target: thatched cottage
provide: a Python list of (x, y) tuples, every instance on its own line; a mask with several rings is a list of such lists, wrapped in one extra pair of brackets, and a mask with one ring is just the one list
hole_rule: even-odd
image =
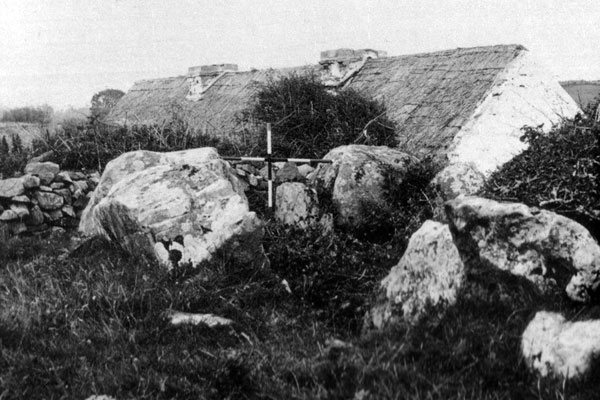
[(137, 82), (119, 102), (108, 117), (115, 123), (163, 123), (176, 114), (200, 130), (214, 135), (234, 135), (245, 128), (236, 116), (248, 105), (259, 84), (272, 76), (294, 72), (311, 71), (320, 75), (324, 85), (338, 89), (350, 88), (385, 102), (390, 118), (396, 122), (400, 145), (406, 151), (420, 155), (431, 153), (444, 157), (450, 162), (473, 162), (485, 173), (489, 173), (524, 149), (525, 145), (519, 139), (522, 126), (542, 126), (546, 129), (566, 118), (574, 116), (579, 110), (577, 104), (554, 79), (533, 61), (528, 50), (521, 45), (499, 45), (486, 47), (464, 48), (430, 53), (388, 57), (383, 51), (342, 49), (322, 52), (319, 64), (291, 69), (238, 71), (234, 64), (193, 67), (183, 76)]

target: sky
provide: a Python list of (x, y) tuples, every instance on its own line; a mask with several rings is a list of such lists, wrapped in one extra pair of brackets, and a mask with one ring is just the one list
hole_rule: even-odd
[(88, 106), (94, 93), (109, 88), (128, 90), (136, 80), (183, 75), (191, 65), (237, 63), (241, 69), (296, 66), (317, 63), (322, 50), (340, 48), (370, 48), (387, 51), (390, 56), (495, 44), (523, 44), (559, 80), (581, 79), (600, 80), (600, 0), (271, 0), (0, 0), (0, 107), (50, 104), (56, 109)]

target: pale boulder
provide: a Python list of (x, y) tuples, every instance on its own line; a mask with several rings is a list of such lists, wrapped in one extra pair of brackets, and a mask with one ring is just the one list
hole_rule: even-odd
[(428, 219), (411, 237), (407, 249), (399, 262), (381, 282), (377, 301), (366, 318), (369, 325), (379, 328), (401, 321), (416, 323), (428, 310), (435, 308), (441, 311), (445, 308), (455, 303), (466, 278), (466, 270), (459, 253), (454, 243), (448, 226)]
[[(269, 264), (261, 245), (262, 233), (262, 223), (254, 212), (250, 212), (243, 190), (231, 168), (226, 162), (220, 159), (214, 149), (197, 149), (197, 155), (193, 151), (159, 154), (133, 155), (133, 159), (138, 161), (138, 172), (125, 173), (127, 166), (123, 165), (115, 169), (119, 162), (114, 162), (107, 178), (103, 177), (93, 196), (84, 213), (79, 227), (81, 232), (87, 235), (101, 234), (118, 243), (125, 249), (133, 253), (141, 253), (154, 258), (167, 267), (187, 262), (194, 264), (210, 260), (216, 252), (220, 251), (242, 263), (260, 266)], [(148, 168), (141, 168), (144, 161), (148, 164), (165, 162)], [(126, 154), (124, 159), (131, 159), (131, 155)], [(182, 157), (178, 161), (176, 153)]]
[(42, 185), (50, 185), (60, 170), (59, 165), (51, 162), (31, 162), (26, 165), (25, 170), (24, 169), (25, 174), (33, 175), (39, 177)]
[(4, 198), (8, 199), (16, 196), (23, 195), (25, 191), (25, 186), (24, 188), (23, 182), (21, 178), (10, 178), (8, 179), (0, 180), (0, 198)]
[(319, 210), (316, 190), (309, 188), (305, 185), (299, 182), (287, 182), (278, 186), (276, 190), (276, 200), (275, 217), (280, 221), (288, 225), (295, 225), (304, 228), (317, 221)]
[(432, 182), (438, 189), (444, 201), (445, 200), (450, 200), (462, 195), (474, 195), (482, 188), (485, 182), (485, 177), (477, 168), (473, 163), (462, 163), (458, 162), (447, 166), (435, 176)]
[(550, 376), (561, 379), (575, 379), (583, 376), (589, 371), (592, 364), (600, 354), (600, 320), (573, 322), (567, 321), (562, 315), (551, 312), (541, 311), (536, 314), (523, 333), (521, 343), (522, 354), (528, 367), (544, 377)]
[[(214, 148), (200, 148), (196, 149), (165, 153), (146, 151), (140, 150), (123, 154), (107, 164), (101, 177), (90, 176), (87, 184), (95, 188), (88, 204), (82, 215), (80, 229), (91, 235), (94, 224), (90, 224), (91, 219), (89, 214), (94, 207), (105, 197), (113, 185), (140, 171), (159, 165), (184, 166), (185, 165), (192, 166), (198, 163), (203, 163), (213, 160), (220, 159), (218, 154)], [(243, 185), (236, 179), (230, 179), (237, 192)], [(232, 176), (233, 172), (230, 168), (227, 172)]]
[(458, 236), (457, 245), (460, 251), (466, 255), (471, 254), (487, 264), (516, 275), (524, 276), (544, 291), (554, 288), (558, 284), (560, 288), (566, 287), (566, 292), (571, 299), (583, 302), (589, 301), (591, 296), (600, 287), (600, 247), (588, 231), (577, 222), (549, 211), (531, 208), (519, 203), (502, 203), (478, 197), (459, 197), (446, 203), (446, 213), (452, 227)]
[(320, 186), (331, 193), (333, 202), (338, 210), (338, 222), (342, 225), (360, 225), (363, 221), (363, 211), (365, 206), (372, 207), (384, 206), (385, 202), (386, 178), (386, 169), (400, 175), (405, 172), (409, 162), (414, 158), (399, 150), (382, 146), (348, 145), (336, 148), (329, 152), (323, 159), (333, 160), (331, 164), (320, 164), (317, 168), (309, 177), (309, 184), (313, 187)]

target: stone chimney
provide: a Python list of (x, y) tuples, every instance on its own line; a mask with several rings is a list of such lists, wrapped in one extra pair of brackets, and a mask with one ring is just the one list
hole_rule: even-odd
[(359, 70), (360, 70), (367, 60), (373, 58), (387, 57), (387, 52), (378, 50), (366, 49), (360, 49), (358, 50), (343, 48), (341, 49), (328, 50), (321, 52), (321, 58), (320, 63), (322, 67), (321, 74), (321, 80), (324, 86), (338, 87), (342, 85)]
[(211, 65), (192, 66), (188, 70), (187, 76), (190, 83), (190, 88), (186, 98), (187, 100), (196, 101), (201, 99), (204, 92), (209, 88), (220, 78), (227, 73), (232, 72), (237, 72), (238, 68), (237, 64), (215, 64)]

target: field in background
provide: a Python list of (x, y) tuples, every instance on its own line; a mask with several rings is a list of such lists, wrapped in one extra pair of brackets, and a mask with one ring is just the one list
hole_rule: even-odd
[(594, 102), (600, 95), (600, 81), (588, 81), (580, 80), (578, 81), (566, 81), (560, 82), (561, 85), (582, 109), (586, 108), (589, 104)]
[(12, 142), (11, 137), (15, 134), (19, 135), (25, 147), (30, 147), (33, 140), (35, 139), (42, 138), (44, 130), (40, 124), (27, 123), (15, 122), (0, 122), (0, 141), (3, 136), (5, 136), (10, 146), (12, 146)]

